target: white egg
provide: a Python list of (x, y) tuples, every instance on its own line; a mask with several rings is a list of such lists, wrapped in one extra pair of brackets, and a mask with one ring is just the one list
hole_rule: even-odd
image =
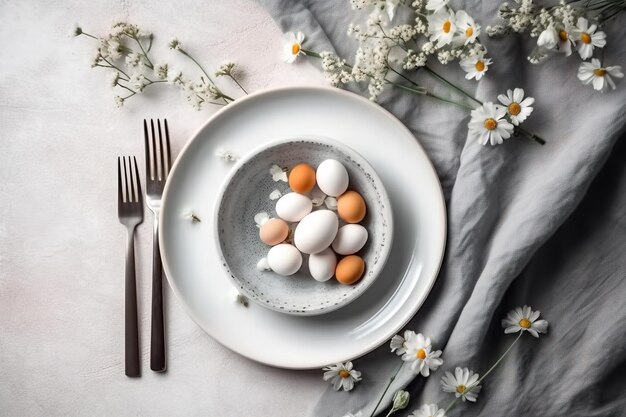
[(312, 211), (312, 201), (307, 197), (301, 194), (292, 192), (281, 197), (276, 204), (276, 211), (278, 216), (284, 220), (290, 222), (298, 222)]
[(316, 281), (323, 282), (327, 281), (335, 274), (335, 270), (337, 263), (336, 254), (329, 248), (326, 249), (316, 254), (309, 255), (309, 270), (312, 276)]
[(267, 255), (267, 262), (272, 271), (280, 275), (287, 276), (292, 275), (298, 271), (302, 264), (302, 255), (293, 245), (287, 244), (279, 244), (270, 249)]
[(320, 252), (329, 247), (335, 238), (338, 228), (338, 218), (336, 214), (329, 210), (318, 210), (309, 214), (302, 219), (296, 228), (294, 235), (294, 245), (302, 252), (308, 254), (312, 254)]
[(350, 255), (359, 251), (366, 243), (368, 238), (368, 232), (364, 227), (358, 224), (348, 224), (339, 228), (335, 239), (332, 244), (332, 247), (335, 252), (341, 255)]
[(316, 178), (318, 186), (324, 193), (330, 196), (337, 197), (345, 192), (349, 183), (349, 177), (346, 169), (339, 161), (332, 159), (327, 159), (318, 166), (316, 173)]

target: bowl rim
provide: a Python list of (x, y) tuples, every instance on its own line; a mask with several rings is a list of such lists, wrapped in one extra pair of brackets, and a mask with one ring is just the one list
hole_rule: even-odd
[[(239, 158), (222, 181), (217, 193), (213, 209), (213, 237), (220, 261), (220, 266), (225, 272), (231, 282), (238, 291), (257, 304), (267, 309), (284, 314), (299, 316), (317, 316), (332, 312), (344, 307), (357, 299), (378, 279), (388, 260), (393, 244), (394, 224), (391, 203), (384, 184), (378, 174), (368, 161), (357, 151), (335, 139), (311, 134), (299, 134), (286, 137), (281, 137), (267, 141), (255, 147)], [(291, 310), (282, 310), (262, 302), (248, 292), (244, 285), (237, 281), (233, 273), (227, 265), (227, 261), (222, 250), (219, 229), (219, 213), (226, 190), (235, 176), (245, 164), (262, 152), (278, 146), (287, 144), (293, 142), (310, 142), (321, 143), (335, 148), (352, 158), (367, 169), (374, 182), (380, 186), (379, 190), (382, 200), (386, 202), (383, 215), (387, 220), (387, 230), (388, 242), (381, 251), (379, 259), (374, 268), (371, 280), (363, 283), (358, 292), (334, 305), (319, 309), (303, 311)]]

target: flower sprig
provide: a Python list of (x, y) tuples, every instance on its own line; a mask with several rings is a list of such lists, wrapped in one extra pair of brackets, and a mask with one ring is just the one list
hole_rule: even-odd
[(578, 72), (578, 78), (585, 84), (591, 84), (595, 90), (603, 92), (610, 87), (615, 90), (616, 86), (611, 77), (622, 78), (621, 66), (603, 66), (600, 59), (593, 57), (596, 51), (604, 48), (607, 44), (606, 33), (599, 29), (626, 9), (626, 0), (599, 0), (561, 1), (558, 5), (550, 7), (540, 7), (531, 0), (521, 0), (512, 6), (506, 2), (501, 5), (498, 14), (505, 24), (486, 27), (486, 31), (489, 36), (501, 36), (513, 32), (528, 32), (532, 38), (537, 38), (537, 44), (527, 59), (534, 64), (542, 63), (555, 54), (562, 54), (567, 57), (573, 56), (574, 48), (582, 61), (592, 58), (592, 63), (581, 62)]
[[(222, 91), (203, 67), (187, 50), (183, 49), (181, 42), (174, 38), (169, 44), (169, 48), (177, 51), (192, 61), (201, 71), (203, 75), (196, 79), (189, 78), (180, 71), (174, 69), (167, 63), (157, 63), (151, 53), (154, 35), (141, 29), (136, 25), (124, 22), (116, 22), (105, 36), (99, 37), (86, 32), (78, 25), (73, 32), (74, 36), (85, 36), (98, 42), (96, 52), (91, 62), (91, 66), (111, 70), (110, 85), (122, 92), (115, 96), (114, 100), (118, 107), (122, 107), (128, 99), (143, 92), (152, 85), (171, 85), (177, 87), (185, 96), (187, 100), (195, 109), (200, 110), (205, 104), (226, 105), (235, 99)], [(230, 77), (242, 91), (247, 94), (246, 90), (234, 76), (235, 63), (229, 62), (222, 65), (215, 75)]]
[[(540, 311), (534, 311), (528, 305), (511, 310), (501, 322), (505, 334), (518, 333), (517, 337), (505, 351), (482, 376), (467, 367), (455, 366), (454, 373), (447, 371), (440, 381), (443, 392), (454, 394), (454, 399), (443, 409), (437, 403), (426, 404), (410, 413), (410, 417), (446, 417), (459, 400), (475, 403), (482, 388), (482, 383), (489, 374), (500, 364), (521, 338), (524, 333), (528, 333), (537, 338), (548, 331), (548, 321), (540, 319)], [(429, 377), (432, 371), (437, 371), (443, 364), (442, 351), (433, 349), (431, 339), (419, 333), (407, 329), (402, 335), (395, 335), (390, 342), (391, 352), (402, 358), (402, 363), (391, 376), (369, 417), (374, 416), (387, 392), (401, 369), (406, 365), (414, 374)], [(354, 370), (352, 362), (324, 367), (324, 380), (330, 381), (335, 390), (351, 391), (357, 382), (361, 382), (361, 373)], [(387, 417), (408, 406), (410, 399), (410, 394), (406, 391), (401, 389), (395, 392)], [(354, 413), (349, 413), (344, 417), (357, 416), (363, 416), (362, 410)]]

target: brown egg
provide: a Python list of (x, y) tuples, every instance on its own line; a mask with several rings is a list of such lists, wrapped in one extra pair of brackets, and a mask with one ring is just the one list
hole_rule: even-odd
[(338, 198), (337, 203), (337, 211), (340, 218), (348, 223), (359, 223), (365, 217), (366, 211), (366, 206), (365, 202), (360, 194), (354, 191), (347, 191)]
[(289, 228), (286, 222), (280, 219), (274, 218), (264, 223), (261, 227), (259, 231), (259, 235), (262, 242), (268, 245), (273, 246), (283, 242), (287, 237), (289, 232)]
[(336, 268), (335, 274), (336, 278), (341, 284), (348, 285), (354, 284), (360, 279), (364, 272), (365, 266), (363, 259), (356, 255), (349, 255), (340, 260)]
[(315, 170), (309, 165), (305, 163), (301, 163), (294, 167), (289, 174), (288, 180), (290, 188), (294, 191), (298, 193), (307, 193), (313, 189), (316, 183), (316, 177)]

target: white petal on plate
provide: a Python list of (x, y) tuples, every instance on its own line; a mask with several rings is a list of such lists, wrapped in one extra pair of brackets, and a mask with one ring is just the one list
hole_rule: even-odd
[(267, 212), (259, 212), (254, 216), (254, 220), (256, 224), (259, 228), (265, 223), (269, 220), (269, 216)]
[(258, 271), (270, 271), (271, 269), (267, 260), (267, 258), (263, 257), (265, 258), (262, 258), (258, 261), (256, 266)]
[(272, 176), (273, 180), (277, 182), (278, 181), (288, 182), (288, 179), (286, 171), (282, 170), (284, 169), (277, 165), (272, 165), (270, 169), (270, 173)]
[(269, 196), (270, 200), (278, 200), (282, 195), (282, 193), (277, 189), (276, 189), (272, 191)]
[(326, 198), (324, 201), (325, 204), (328, 209), (337, 211), (337, 199), (334, 197), (326, 197)]

